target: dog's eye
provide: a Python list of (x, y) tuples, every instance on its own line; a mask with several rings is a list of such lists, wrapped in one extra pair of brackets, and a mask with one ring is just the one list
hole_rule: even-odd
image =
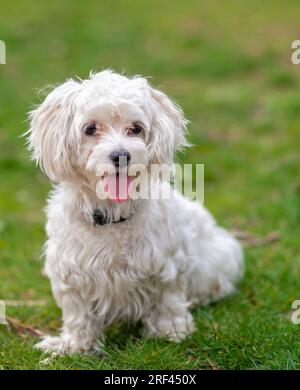
[(140, 134), (143, 129), (141, 125), (137, 124), (133, 124), (133, 126), (129, 128), (129, 134), (133, 134), (135, 135)]
[(95, 133), (97, 129), (96, 124), (91, 124), (87, 126), (85, 130), (86, 135), (90, 135), (88, 136), (94, 135), (94, 133)]

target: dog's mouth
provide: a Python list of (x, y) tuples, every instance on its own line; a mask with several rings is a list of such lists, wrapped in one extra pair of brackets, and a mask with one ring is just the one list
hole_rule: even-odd
[(134, 177), (130, 176), (125, 172), (121, 172), (117, 171), (116, 173), (112, 174), (105, 173), (101, 178), (103, 186), (103, 189), (109, 199), (114, 202), (119, 203), (125, 202), (129, 199), (130, 195), (130, 185)]

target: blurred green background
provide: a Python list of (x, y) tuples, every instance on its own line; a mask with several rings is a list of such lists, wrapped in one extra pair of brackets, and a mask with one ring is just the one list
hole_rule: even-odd
[[(299, 279), (300, 271), (299, 237), (300, 199), (300, 166), (299, 161), (300, 139), (300, 67), (291, 63), (291, 42), (300, 38), (300, 3), (296, 1), (198, 1), (162, 0), (68, 1), (0, 1), (0, 39), (7, 43), (7, 64), (0, 67), (0, 300), (43, 300), (40, 306), (7, 306), (7, 315), (17, 321), (20, 326), (0, 327), (0, 368), (56, 368), (60, 369), (143, 368), (202, 368), (215, 369), (224, 368), (291, 369), (300, 368), (299, 327), (290, 322), (291, 303), (300, 297)], [(138, 74), (153, 76), (152, 83), (160, 87), (180, 104), (191, 122), (189, 139), (195, 145), (180, 157), (181, 162), (205, 163), (205, 202), (221, 224), (232, 230), (247, 232), (246, 258), (247, 272), (238, 294), (205, 308), (198, 308), (194, 313), (198, 330), (190, 339), (176, 346), (162, 340), (146, 340), (139, 335), (139, 329), (115, 326), (108, 336), (106, 358), (79, 356), (55, 358), (46, 361), (41, 353), (32, 349), (36, 339), (23, 325), (55, 333), (60, 325), (60, 314), (51, 296), (48, 282), (41, 274), (42, 263), (39, 258), (45, 237), (43, 208), (50, 184), (30, 160), (20, 135), (27, 129), (26, 112), (39, 101), (38, 90), (46, 84), (57, 83), (74, 76), (87, 77), (90, 70), (98, 71), (108, 67), (130, 75)], [(259, 239), (254, 246), (252, 236), (265, 237), (271, 233), (277, 235), (278, 241)]]

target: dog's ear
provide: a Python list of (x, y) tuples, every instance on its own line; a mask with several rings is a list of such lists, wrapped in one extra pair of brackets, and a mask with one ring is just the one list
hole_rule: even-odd
[(74, 175), (74, 172), (71, 161), (71, 157), (74, 152), (73, 148), (78, 144), (75, 139), (75, 132), (72, 126), (74, 107), (74, 101), (77, 95), (80, 84), (71, 79), (53, 90), (37, 108), (29, 113), (30, 128), (27, 134), (29, 134), (28, 140), (29, 148), (32, 152), (32, 156), (40, 165), (42, 169), (52, 181), (58, 182)]
[(146, 99), (148, 103), (147, 107), (150, 112), (150, 116), (152, 119), (152, 125), (150, 131), (150, 135), (148, 143), (149, 157), (151, 163), (156, 164), (165, 164), (172, 165), (176, 151), (188, 145), (188, 143), (185, 138), (186, 128), (188, 122), (185, 118), (181, 108), (162, 92), (150, 86), (146, 79), (138, 78), (135, 80), (141, 85), (144, 90), (146, 95)]

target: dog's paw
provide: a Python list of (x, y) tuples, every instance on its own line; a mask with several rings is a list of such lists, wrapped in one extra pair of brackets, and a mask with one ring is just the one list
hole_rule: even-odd
[(42, 351), (46, 353), (50, 353), (59, 355), (62, 354), (69, 353), (70, 349), (70, 343), (67, 342), (63, 337), (59, 336), (55, 337), (49, 336), (45, 336), (41, 341), (36, 344), (35, 344), (34, 348)]
[(34, 347), (46, 353), (50, 353), (53, 355), (73, 354), (81, 352), (87, 353), (91, 350), (91, 346), (85, 347), (78, 344), (69, 336), (62, 335), (54, 337), (50, 336), (45, 336), (41, 341), (37, 343)]
[(160, 316), (160, 317), (156, 323), (154, 328), (148, 335), (151, 337), (164, 337), (168, 339), (173, 342), (179, 342), (183, 340), (190, 335), (195, 331), (195, 326), (191, 315), (192, 314), (188, 313), (184, 316), (180, 316), (172, 317), (167, 316), (165, 317)]
[(166, 335), (169, 340), (173, 342), (179, 342), (183, 340), (190, 335), (195, 331), (195, 326), (191, 315), (190, 314), (184, 317), (178, 317), (174, 318), (170, 325), (170, 329), (168, 330)]

